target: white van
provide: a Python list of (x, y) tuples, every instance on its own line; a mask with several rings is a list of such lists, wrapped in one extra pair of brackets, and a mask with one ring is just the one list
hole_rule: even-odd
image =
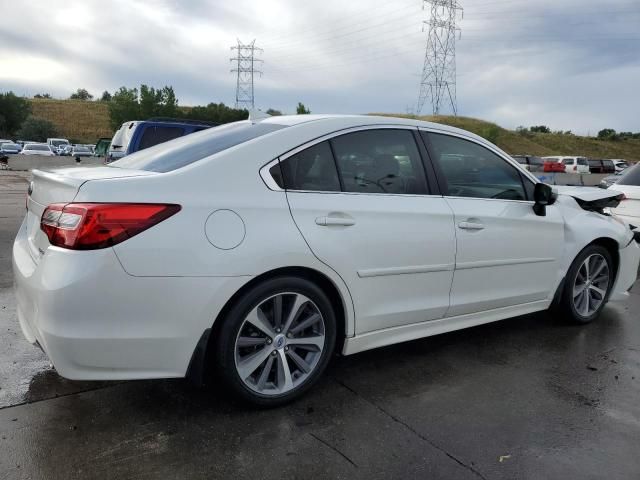
[(556, 161), (565, 165), (565, 169), (566, 173), (589, 174), (590, 170), (588, 161), (586, 157), (574, 156), (552, 156), (550, 157), (546, 157), (545, 160), (549, 160)]
[(47, 143), (50, 147), (54, 154), (57, 154), (58, 150), (58, 147), (62, 146), (67, 147), (71, 147), (69, 140), (61, 138), (47, 138)]

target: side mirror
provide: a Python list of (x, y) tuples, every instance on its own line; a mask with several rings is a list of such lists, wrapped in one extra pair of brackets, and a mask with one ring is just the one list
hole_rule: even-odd
[(557, 197), (553, 191), (552, 187), (546, 184), (542, 183), (537, 183), (534, 188), (534, 199), (535, 203), (533, 208), (535, 213), (539, 216), (546, 216), (546, 207), (555, 203)]

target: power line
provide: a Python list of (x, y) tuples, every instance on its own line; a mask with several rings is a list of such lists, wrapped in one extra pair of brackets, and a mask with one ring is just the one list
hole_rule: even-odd
[(456, 86), (456, 70), (455, 47), (456, 35), (460, 29), (455, 25), (462, 8), (455, 0), (423, 0), (423, 8), (428, 4), (430, 8), (430, 19), (423, 23), (428, 26), (427, 42), (420, 87), (416, 110), (416, 114), (420, 114), (423, 107), (427, 100), (431, 102), (433, 115), (439, 115), (444, 102), (450, 105), (453, 115), (457, 115)]
[(255, 38), (250, 44), (243, 44), (238, 38), (236, 46), (231, 47), (231, 50), (236, 50), (236, 56), (229, 59), (236, 63), (236, 67), (230, 71), (237, 73), (235, 108), (254, 109), (254, 73), (261, 75), (263, 72), (255, 69), (255, 64), (263, 61), (255, 58), (256, 52), (261, 53), (262, 49), (255, 46)]

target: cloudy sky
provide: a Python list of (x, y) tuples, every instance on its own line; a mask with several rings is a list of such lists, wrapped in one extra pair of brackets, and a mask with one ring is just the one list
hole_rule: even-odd
[[(427, 16), (419, 0), (0, 0), (0, 91), (10, 90), (27, 96), (43, 91), (64, 99), (79, 86), (95, 94), (124, 85), (131, 87), (144, 83), (153, 86), (173, 85), (182, 106), (214, 102), (234, 103), (235, 79), (231, 72), (230, 47), (238, 39), (263, 47), (263, 76), (256, 79), (256, 107), (292, 112), (301, 100), (315, 113), (405, 112), (415, 107), (427, 35), (420, 29)], [(457, 43), (458, 114), (488, 119), (510, 128), (520, 125), (545, 124), (553, 128), (593, 134), (603, 127), (640, 132), (640, 0), (458, 0), (465, 12), (460, 24), (462, 37)]]

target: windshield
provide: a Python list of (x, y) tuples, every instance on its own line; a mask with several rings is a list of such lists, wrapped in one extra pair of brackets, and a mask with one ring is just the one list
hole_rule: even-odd
[(145, 170), (164, 173), (175, 170), (242, 143), (281, 129), (286, 127), (284, 125), (257, 123), (251, 123), (247, 121), (240, 121), (212, 128), (188, 135), (136, 152), (110, 164), (110, 166), (121, 168)]
[(56, 147), (63, 145), (68, 145), (68, 141), (64, 140), (52, 140), (51, 139), (50, 144)]
[(82, 147), (76, 146), (78, 147), (74, 147), (74, 151), (77, 152), (87, 152), (90, 150), (86, 147)]
[(640, 186), (640, 169), (639, 164), (637, 164), (624, 170), (621, 177), (617, 182), (617, 184), (621, 185)]
[(29, 145), (25, 145), (25, 150), (29, 150), (46, 151), (50, 151), (50, 149), (47, 145), (27, 144)]

